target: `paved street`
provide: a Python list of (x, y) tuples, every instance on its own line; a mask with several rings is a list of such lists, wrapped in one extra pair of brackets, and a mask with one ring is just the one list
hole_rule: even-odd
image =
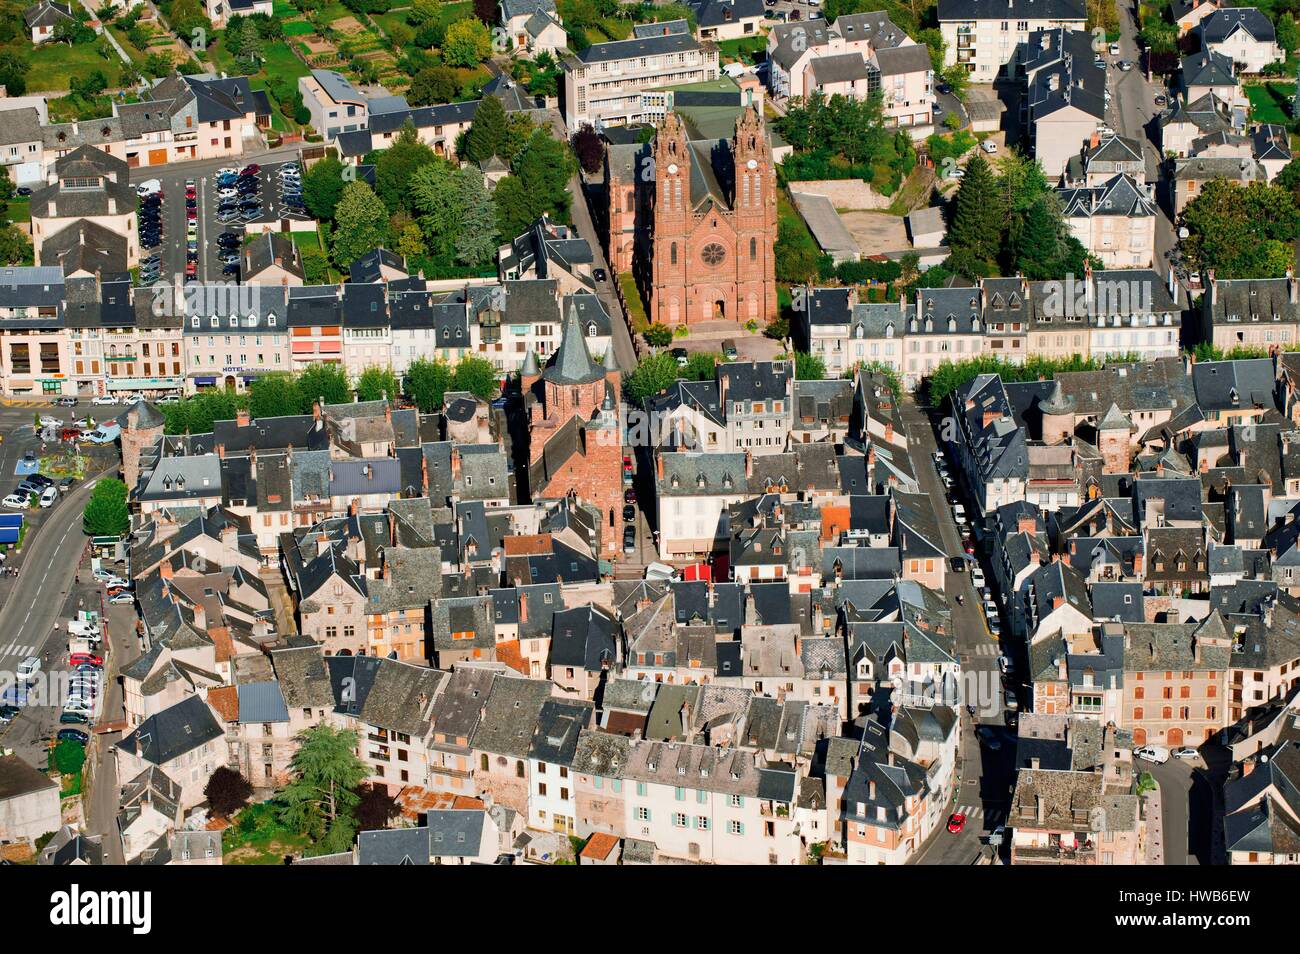
[[(102, 589), (92, 582), (81, 523), (84, 506), (96, 479), (91, 477), (77, 485), (50, 509), (28, 511), (28, 530), (21, 553), (11, 553), (6, 563), (20, 568), (18, 578), (0, 578), (0, 672), (11, 673), (26, 656), (42, 657), (44, 671), (65, 672), (69, 669), (65, 631), (54, 631), (79, 609), (103, 611)], [(107, 638), (100, 651), (107, 656), (100, 723), (123, 719), (122, 691), (115, 673), (139, 654), (134, 605), (107, 606)], [(92, 820), (91, 831), (112, 835), (104, 840), (110, 861), (121, 862), (115, 824), (118, 793), (107, 756), (120, 733), (100, 736), (93, 745), (94, 766), (88, 774), (86, 802)], [(26, 706), (10, 724), (0, 727), (0, 747), (8, 748), (33, 765), (44, 769), (48, 744), (59, 728), (59, 705)], [(62, 416), (70, 410), (48, 406), (0, 406), (0, 431), (5, 438), (0, 447), (0, 477), (6, 483), (13, 478), (14, 466), (26, 450), (39, 448), (39, 441), (30, 425), (37, 410)], [(91, 413), (98, 421), (116, 416), (122, 407), (88, 406), (84, 401), (76, 410), (78, 416)]]
[[(1014, 746), (1004, 730), (1000, 700), (966, 699), (978, 707), (975, 720), (960, 710), (962, 724), (955, 795), (946, 812), (961, 812), (967, 816), (966, 828), (959, 834), (950, 834), (942, 825), (912, 861), (919, 864), (970, 864), (979, 856), (985, 836), (1006, 820)], [(945, 590), (954, 624), (965, 689), (976, 685), (987, 693), (998, 685), (998, 645), (987, 629), (977, 594), (968, 573), (947, 572)], [(932, 455), (938, 449), (931, 421), (924, 410), (905, 398), (902, 413), (907, 426), (910, 456), (916, 466), (921, 486), (933, 502), (945, 553), (951, 558), (964, 554), (962, 538), (945, 498), (945, 490), (935, 468)], [(983, 723), (1007, 742), (996, 752), (980, 744), (974, 727)]]
[[(1121, 31), (1119, 58), (1108, 56), (1112, 92), (1111, 125), (1118, 134), (1142, 141), (1146, 152), (1148, 181), (1158, 182), (1162, 164), (1162, 158), (1157, 145), (1158, 128), (1155, 121), (1161, 110), (1154, 105), (1154, 96), (1164, 88), (1160, 83), (1148, 83), (1140, 67), (1142, 62), (1137, 37), (1136, 5), (1126, 0), (1119, 0)], [(1157, 196), (1162, 199), (1158, 206), (1154, 266), (1161, 275), (1167, 274), (1169, 267), (1168, 255), (1176, 244), (1174, 229), (1169, 213), (1172, 208), (1172, 199), (1162, 194), (1163, 183), (1157, 189)], [(1131, 71), (1121, 72), (1113, 63), (1117, 60), (1128, 60), (1136, 65)]]

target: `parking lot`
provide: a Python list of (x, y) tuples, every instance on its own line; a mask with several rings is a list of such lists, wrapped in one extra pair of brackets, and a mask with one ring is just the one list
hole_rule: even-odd
[[(159, 280), (170, 282), (185, 274), (189, 237), (186, 204), (186, 186), (191, 182), (194, 187), (194, 228), (195, 278), (202, 283), (238, 279), (237, 275), (223, 273), (222, 249), (218, 238), (225, 232), (232, 233), (242, 241), (246, 233), (287, 228), (290, 220), (309, 221), (310, 216), (287, 205), (280, 176), (281, 167), (289, 163), (277, 162), (260, 167), (250, 180), (256, 182), (256, 189), (236, 198), (255, 197), (261, 200), (259, 215), (250, 219), (236, 218), (223, 223), (218, 211), (221, 205), (222, 180), (217, 169), (199, 176), (187, 170), (173, 171), (162, 170), (155, 176), (162, 188), (162, 235), (159, 247), (147, 249), (145, 254), (156, 253), (161, 257)], [(232, 165), (224, 168), (240, 172), (246, 167)]]

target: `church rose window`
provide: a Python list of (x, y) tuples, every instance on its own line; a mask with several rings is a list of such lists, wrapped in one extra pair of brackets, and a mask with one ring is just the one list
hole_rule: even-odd
[(725, 257), (725, 250), (722, 245), (715, 243), (710, 243), (702, 249), (701, 256), (704, 262), (711, 266), (719, 265)]

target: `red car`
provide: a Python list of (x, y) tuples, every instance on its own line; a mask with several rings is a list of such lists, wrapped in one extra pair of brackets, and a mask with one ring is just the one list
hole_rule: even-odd
[(966, 821), (966, 816), (962, 813), (953, 813), (948, 820), (947, 825), (947, 830), (951, 833), (960, 833), (964, 828)]
[(90, 653), (72, 653), (70, 656), (70, 664), (74, 666), (78, 665), (87, 664), (98, 666), (103, 666), (103, 659), (101, 655)]
[(261, 166), (255, 163), (250, 163), (241, 171), (240, 175), (257, 175), (260, 171)]

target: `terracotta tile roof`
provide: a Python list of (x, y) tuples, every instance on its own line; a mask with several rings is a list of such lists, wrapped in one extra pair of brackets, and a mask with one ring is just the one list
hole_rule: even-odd
[(603, 860), (607, 859), (619, 843), (619, 839), (614, 835), (602, 832), (595, 832), (590, 838), (582, 850), (581, 856), (597, 860)]
[(471, 810), (482, 810), (486, 808), (485, 804), (480, 798), (461, 795), (455, 795), (451, 809), (458, 810), (466, 809)]
[(222, 720), (226, 722), (238, 722), (239, 713), (238, 688), (234, 686), (222, 686), (209, 689), (207, 698), (208, 704), (221, 715)]
[(540, 534), (536, 535), (518, 535), (505, 537), (503, 541), (506, 556), (544, 554), (552, 552), (552, 540), (550, 534)]
[(207, 630), (208, 636), (213, 641), (215, 652), (215, 659), (216, 663), (228, 662), (234, 655), (234, 642), (227, 627), (223, 626)]
[(522, 656), (520, 640), (510, 640), (497, 643), (495, 649), (497, 661), (524, 675), (528, 675), (528, 667)]

